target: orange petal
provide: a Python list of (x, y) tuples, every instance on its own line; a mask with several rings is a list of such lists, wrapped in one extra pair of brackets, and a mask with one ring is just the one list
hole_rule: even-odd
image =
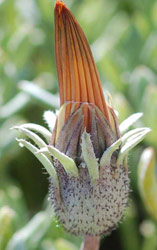
[[(56, 61), (59, 84), (60, 100), (61, 105), (67, 102), (74, 102), (79, 103), (77, 107), (83, 102), (92, 103), (96, 105), (104, 114), (107, 120), (109, 120), (108, 110), (103, 93), (100, 81), (94, 60), (87, 40), (84, 33), (72, 14), (62, 2), (57, 1), (55, 8), (55, 43)], [(85, 123), (86, 127), (89, 127), (89, 111), (87, 106), (85, 104), (84, 109), (85, 119)], [(71, 105), (68, 105), (66, 111), (65, 120), (69, 117), (71, 110)]]

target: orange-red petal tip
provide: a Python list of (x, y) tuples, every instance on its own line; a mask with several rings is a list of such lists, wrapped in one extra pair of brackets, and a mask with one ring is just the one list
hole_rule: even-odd
[(56, 3), (55, 10), (59, 11), (59, 16), (61, 14), (62, 10), (65, 5), (63, 2), (64, 1), (61, 1), (57, 0)]
[[(104, 97), (99, 76), (96, 67), (92, 54), (90, 47), (83, 31), (71, 12), (65, 5), (62, 1), (57, 0), (55, 8), (55, 47), (56, 61), (59, 84), (60, 100), (61, 106), (67, 102), (73, 102), (80, 104), (82, 103), (95, 104), (104, 114), (108, 121), (109, 119), (108, 108)], [(68, 105), (66, 109), (66, 119), (70, 115), (71, 105)], [(85, 105), (84, 110), (85, 116), (85, 120), (89, 120), (88, 117), (88, 109)]]

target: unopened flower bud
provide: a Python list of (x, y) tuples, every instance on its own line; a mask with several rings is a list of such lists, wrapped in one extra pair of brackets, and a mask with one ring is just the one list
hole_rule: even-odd
[[(34, 141), (37, 147), (24, 140), (17, 140), (23, 145), (29, 149), (39, 160), (44, 165), (50, 176), (50, 197), (56, 214), (66, 230), (76, 235), (98, 235), (107, 234), (116, 228), (121, 219), (128, 202), (129, 188), (129, 183), (127, 161), (127, 155), (130, 150), (139, 143), (150, 130), (146, 128), (136, 129), (126, 132), (131, 125), (142, 115), (140, 114), (135, 114), (125, 121), (119, 126), (117, 117), (114, 111), (110, 96), (108, 103), (105, 99), (96, 67), (88, 42), (81, 28), (71, 13), (67, 8), (63, 2), (56, 1), (55, 10), (55, 43), (56, 61), (59, 85), (60, 101), (61, 106), (56, 118), (56, 123), (51, 137), (48, 132), (37, 125), (26, 124), (15, 128), (21, 131)], [(30, 129), (40, 133), (46, 138), (46, 143)]]

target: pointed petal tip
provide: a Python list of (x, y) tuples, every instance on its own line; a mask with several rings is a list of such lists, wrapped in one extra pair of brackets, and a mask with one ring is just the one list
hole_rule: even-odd
[[(60, 97), (60, 104), (63, 105), (66, 101), (81, 103), (92, 103), (96, 105), (103, 113), (109, 122), (109, 113), (108, 109), (103, 93), (100, 80), (91, 50), (85, 35), (83, 31), (71, 12), (62, 1), (56, 1), (55, 12), (55, 45), (56, 63), (58, 76)], [(69, 117), (71, 106), (70, 104), (66, 109), (66, 113), (65, 118)], [(87, 108), (84, 108), (85, 118), (85, 124), (88, 119), (88, 112)]]
[(63, 1), (56, 0), (58, 1), (56, 1), (55, 10), (57, 12), (59, 12), (59, 16), (60, 15), (63, 9), (64, 6), (65, 8), (65, 3), (64, 5)]
[(56, 0), (56, 6), (64, 6), (65, 5), (62, 0)]

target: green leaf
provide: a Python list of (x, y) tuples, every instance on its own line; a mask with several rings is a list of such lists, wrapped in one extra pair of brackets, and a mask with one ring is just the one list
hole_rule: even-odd
[(56, 95), (52, 95), (52, 94), (43, 89), (42, 89), (34, 83), (27, 81), (23, 81), (19, 84), (19, 88), (29, 95), (30, 96), (34, 98), (40, 102), (45, 104), (49, 106), (54, 108), (58, 108), (59, 106), (59, 99)]

